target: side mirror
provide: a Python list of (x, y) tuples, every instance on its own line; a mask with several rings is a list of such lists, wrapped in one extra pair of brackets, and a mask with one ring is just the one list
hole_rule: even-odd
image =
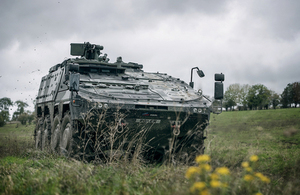
[(215, 82), (215, 83), (214, 98), (218, 100), (219, 99), (223, 99), (223, 83), (219, 82)]
[(65, 81), (69, 80), (70, 71), (71, 72), (79, 72), (79, 64), (73, 64), (69, 63), (71, 64), (67, 64), (65, 68)]
[(215, 74), (215, 81), (219, 81), (223, 82), (224, 80), (224, 74), (220, 73), (222, 74)]
[(224, 75), (225, 74), (220, 73), (222, 74), (215, 74), (215, 88), (214, 95), (215, 99), (220, 100), (218, 99), (223, 99), (223, 83), (221, 83), (225, 80)]
[(205, 76), (205, 75), (202, 70), (201, 70), (197, 67), (195, 67), (191, 69), (191, 79), (189, 85), (190, 87), (194, 88), (194, 82), (192, 81), (193, 79), (193, 70), (196, 69), (197, 69), (197, 73), (200, 78), (201, 76), (201, 78)]
[(79, 73), (70, 73), (69, 89), (71, 91), (77, 91), (75, 92), (79, 91), (79, 87), (80, 75)]
[(197, 72), (198, 76), (202, 78), (202, 77), (206, 76), (205, 75), (202, 70), (197, 70)]

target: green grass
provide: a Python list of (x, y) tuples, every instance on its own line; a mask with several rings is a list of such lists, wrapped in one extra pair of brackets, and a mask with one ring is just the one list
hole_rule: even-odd
[[(37, 153), (29, 158), (6, 157), (0, 161), (0, 192), (8, 194), (97, 194), (169, 194), (178, 193), (182, 191), (188, 191), (187, 186), (182, 187), (182, 184), (187, 182), (183, 176), (186, 168), (180, 167), (173, 167), (163, 166), (159, 167), (151, 166), (146, 166), (138, 164), (126, 164), (118, 163), (106, 165), (99, 165), (87, 164), (76, 161), (68, 160), (61, 158), (54, 157), (48, 154), (39, 154)], [(178, 177), (174, 177), (174, 173), (178, 174)]]
[(0, 127), (1, 131), (0, 129), (0, 135), (12, 133), (22, 133), (20, 134), (25, 135), (27, 136), (33, 133), (33, 130), (35, 126), (34, 124), (28, 125), (22, 125), (19, 123), (7, 123), (4, 127)]
[[(15, 124), (9, 124), (0, 129), (0, 194), (188, 194), (192, 183), (184, 177), (189, 165), (161, 165), (145, 164), (141, 162), (116, 162), (107, 164), (83, 163), (70, 159), (66, 159), (50, 152), (38, 151), (34, 149), (33, 132), (34, 126), (25, 126), (19, 125), (17, 129)], [(231, 170), (232, 179), (229, 185), (228, 194), (252, 194), (239, 187), (242, 181), (241, 177), (243, 173), (241, 163), (248, 160), (251, 155), (256, 154), (259, 158), (259, 165), (256, 170), (271, 178), (271, 183), (262, 186), (260, 191), (266, 194), (300, 194), (300, 108), (288, 109), (232, 112), (225, 112), (219, 115), (211, 115), (211, 120), (208, 129), (208, 137), (205, 142), (206, 148), (205, 153), (211, 156), (210, 164), (213, 168), (225, 166)]]
[(35, 125), (31, 125), (11, 124), (6, 124), (5, 126), (0, 128), (0, 159), (7, 156), (18, 156), (18, 157), (23, 155), (27, 152), (33, 150), (34, 146), (33, 132), (34, 132)]
[(217, 115), (213, 115), (211, 119), (211, 124), (207, 130), (209, 135), (206, 144), (206, 153), (212, 157), (212, 166), (227, 166), (237, 174), (241, 173), (240, 168), (241, 162), (248, 160), (250, 156), (254, 154), (258, 155), (260, 160), (258, 170), (272, 179), (271, 189), (266, 189), (266, 191), (278, 194), (290, 194), (300, 192), (300, 119), (300, 108), (295, 109), (266, 110), (252, 111), (228, 112)]

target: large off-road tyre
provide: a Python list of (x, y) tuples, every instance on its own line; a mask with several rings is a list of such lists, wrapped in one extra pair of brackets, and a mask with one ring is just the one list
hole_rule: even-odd
[(62, 121), (61, 128), (61, 133), (60, 146), (60, 150), (61, 154), (67, 157), (68, 157), (71, 155), (72, 151), (72, 144), (73, 140), (72, 139), (72, 135), (74, 130), (73, 125), (69, 112), (67, 112), (64, 117)]
[[(192, 139), (191, 143), (189, 144), (181, 151), (181, 157), (183, 157), (181, 160), (185, 161), (185, 163), (192, 164), (196, 163), (195, 162), (195, 158), (199, 155), (205, 154), (204, 153), (204, 149), (205, 149), (204, 145), (204, 141), (203, 132), (199, 133), (193, 136)], [(183, 154), (185, 154), (185, 157), (182, 155)]]
[(42, 127), (42, 150), (44, 150), (50, 146), (51, 134), (51, 122), (50, 117), (49, 115), (45, 117)]
[(51, 140), (50, 147), (51, 145), (51, 150), (55, 152), (59, 152), (59, 147), (61, 135), (61, 125), (60, 118), (57, 114), (57, 117), (56, 115), (53, 121), (51, 133)]
[(167, 153), (167, 155), (165, 159), (170, 163), (175, 164), (188, 164), (190, 165), (195, 163), (195, 159), (198, 155), (202, 155), (204, 152), (204, 142), (203, 131), (198, 131), (186, 137), (176, 140), (175, 141), (176, 145), (175, 143), (174, 149), (171, 153)]
[(35, 133), (35, 145), (36, 149), (42, 149), (42, 136), (43, 126), (42, 128), (43, 124), (43, 120), (44, 119), (40, 118), (37, 123)]
[(88, 136), (84, 133), (86, 133), (81, 124), (77, 121), (72, 121), (69, 112), (66, 112), (61, 124), (61, 131), (60, 148), (60, 152), (63, 156), (67, 157), (71, 157), (80, 160), (88, 161), (92, 160), (91, 157), (91, 152), (92, 150), (90, 146), (87, 142), (88, 142)]

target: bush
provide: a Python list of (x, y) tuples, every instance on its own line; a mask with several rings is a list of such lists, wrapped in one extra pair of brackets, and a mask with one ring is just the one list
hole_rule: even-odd
[(7, 123), (5, 122), (9, 121), (9, 112), (5, 110), (2, 110), (0, 113), (0, 127), (2, 127)]
[(2, 127), (6, 124), (2, 116), (0, 114), (0, 127)]
[(28, 121), (29, 126), (32, 122), (33, 120), (34, 122), (34, 113), (31, 113), (27, 111), (28, 112), (25, 112), (19, 115), (17, 119), (17, 121), (20, 121), (22, 125), (26, 125)]
[(22, 125), (26, 125), (28, 118), (28, 114), (26, 113), (22, 113), (18, 118), (17, 120), (21, 122)]

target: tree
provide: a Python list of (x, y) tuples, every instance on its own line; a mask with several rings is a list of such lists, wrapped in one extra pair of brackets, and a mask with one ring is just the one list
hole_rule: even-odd
[(17, 107), (17, 111), (21, 114), (25, 111), (24, 108), (29, 106), (28, 105), (27, 103), (20, 100), (18, 100), (15, 102), (15, 106), (16, 104), (18, 108)]
[(5, 124), (5, 122), (2, 116), (0, 114), (0, 127), (3, 127)]
[(233, 111), (233, 107), (237, 105), (239, 89), (239, 84), (231, 84), (226, 90), (224, 96), (224, 106), (227, 111), (229, 107), (231, 111), (232, 109)]
[(228, 111), (228, 107), (232, 112), (234, 106), (237, 104), (231, 99), (229, 99), (225, 100), (224, 98), (224, 102), (223, 106), (225, 107), (226, 111)]
[(248, 92), (247, 99), (248, 103), (248, 107), (251, 109), (260, 109), (264, 108), (268, 109), (271, 94), (269, 89), (263, 85), (262, 84), (259, 84), (251, 86)]
[(292, 98), (292, 102), (296, 108), (299, 103), (300, 105), (300, 83), (298, 82), (294, 82), (292, 85), (292, 95), (291, 100)]
[(270, 102), (274, 110), (275, 109), (277, 109), (275, 108), (279, 105), (280, 101), (280, 97), (279, 94), (275, 93), (274, 91), (270, 91), (271, 95), (270, 100), (271, 98), (271, 102)]
[(239, 104), (242, 105), (241, 109), (246, 110), (247, 108), (248, 103), (247, 98), (250, 87), (251, 86), (247, 84), (243, 84), (245, 85), (240, 86), (239, 97)]
[(25, 111), (24, 113), (20, 114), (17, 119), (17, 120), (21, 122), (22, 125), (26, 125), (26, 123), (28, 119), (28, 115)]
[(21, 122), (22, 125), (26, 125), (27, 121), (29, 125), (30, 125), (32, 121), (33, 121), (35, 116), (34, 112), (32, 113), (29, 111), (25, 111), (27, 112), (22, 112), (24, 113), (20, 114), (17, 120)]
[(0, 125), (1, 127), (5, 125), (9, 120), (9, 107), (13, 105), (13, 103), (10, 98), (5, 97), (0, 99)]
[(0, 127), (1, 127), (5, 125), (8, 120), (9, 122), (9, 112), (8, 111), (2, 110), (0, 113)]
[(35, 112), (31, 112), (27, 110), (27, 111), (22, 114), (25, 114), (26, 112), (26, 122), (28, 122), (28, 124), (31, 124), (32, 122), (35, 118)]
[(0, 101), (0, 108), (1, 112), (3, 110), (9, 111), (9, 107), (14, 105), (13, 104), (13, 103), (10, 98), (4, 97), (5, 98), (1, 98)]
[(286, 88), (285, 86), (285, 88), (281, 95), (281, 103), (283, 108), (287, 108), (291, 106), (291, 101), (292, 101), (291, 97), (292, 91), (292, 85), (290, 84), (288, 84)]
[(300, 84), (299, 82), (295, 82), (293, 83), (289, 83), (284, 90), (281, 95), (281, 103), (283, 108), (285, 108), (292, 107), (293, 104), (295, 108), (296, 107), (300, 104)]
[(13, 120), (17, 120), (19, 116), (23, 113), (24, 113), (26, 107), (28, 107), (28, 104), (27, 103), (20, 100), (18, 100), (14, 103), (17, 107), (17, 109), (13, 114), (12, 120), (13, 118)]
[(224, 95), (224, 106), (226, 109), (226, 111), (229, 107), (231, 110), (234, 106), (238, 105), (239, 107), (239, 109), (243, 109), (243, 110), (247, 109), (247, 97), (250, 86), (247, 84), (243, 85), (237, 84), (231, 84), (227, 89)]
[(231, 111), (232, 109), (233, 111), (234, 106), (236, 106), (238, 101), (239, 101), (239, 99), (240, 85), (236, 83), (234, 84), (232, 84), (228, 86), (225, 92), (224, 97), (224, 106), (227, 111), (229, 107)]
[(22, 125), (26, 125), (28, 121), (29, 126), (30, 125), (32, 121), (33, 121), (35, 117), (35, 113), (33, 112), (31, 112), (27, 110), (27, 111), (24, 112), (18, 116), (17, 120), (21, 122)]

